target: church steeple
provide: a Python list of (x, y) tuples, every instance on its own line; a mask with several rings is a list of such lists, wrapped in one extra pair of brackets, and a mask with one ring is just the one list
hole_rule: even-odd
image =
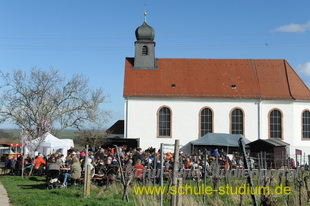
[(153, 28), (146, 23), (146, 12), (144, 12), (144, 20), (143, 24), (136, 29), (135, 33), (137, 41), (135, 43), (135, 52), (134, 65), (133, 69), (144, 69), (142, 70), (151, 69), (155, 69), (157, 68), (156, 64), (155, 53), (155, 44), (154, 40), (155, 36), (155, 32)]

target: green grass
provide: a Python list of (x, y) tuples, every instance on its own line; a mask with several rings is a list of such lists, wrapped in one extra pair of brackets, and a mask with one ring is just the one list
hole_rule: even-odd
[[(65, 130), (64, 130), (58, 133), (57, 137), (62, 139), (66, 139), (71, 138), (69, 139), (75, 138), (79, 136), (79, 132), (78, 130), (69, 129)], [(11, 135), (10, 136), (14, 139), (18, 139), (20, 138), (20, 134), (21, 130), (19, 129), (3, 129), (2, 131), (7, 133)]]
[(73, 139), (78, 137), (79, 135), (79, 131), (77, 130), (64, 130), (60, 132), (57, 136), (58, 138), (63, 139)]
[[(92, 184), (90, 198), (86, 199), (83, 198), (83, 186), (75, 186), (64, 189), (60, 189), (46, 190), (45, 178), (41, 177), (25, 177), (23, 180), (21, 177), (13, 176), (0, 176), (0, 180), (3, 184), (8, 192), (11, 203), (15, 206), (39, 206), (43, 205), (52, 206), (58, 205), (63, 206), (72, 205), (76, 206), (83, 205), (93, 206), (110, 205), (120, 205), (124, 206), (129, 205), (144, 205), (148, 206), (159, 205), (159, 196), (154, 197), (153, 195), (135, 195), (133, 187), (138, 184), (133, 183), (128, 190), (129, 202), (123, 201), (122, 196), (123, 189), (119, 181), (114, 185), (108, 187), (104, 186), (98, 187)], [(240, 204), (240, 195), (206, 195), (206, 203), (203, 203), (203, 195), (195, 195), (183, 195), (181, 196), (183, 204), (187, 206), (210, 205), (217, 205), (236, 206)], [(290, 196), (290, 201), (288, 205), (298, 205), (298, 188), (295, 188), (294, 181), (290, 181), (293, 192)], [(277, 195), (272, 195), (270, 199), (278, 205), (286, 205), (287, 196)], [(228, 184), (232, 186), (242, 186), (246, 183), (246, 179), (238, 178), (236, 179), (232, 179)], [(243, 205), (251, 205), (252, 201), (250, 195), (244, 195), (242, 198)], [(303, 186), (302, 193), (302, 201), (305, 205), (309, 203), (306, 199), (306, 191)], [(170, 195), (164, 194), (164, 205), (170, 205)], [(186, 180), (185, 184), (187, 184), (192, 187), (197, 186), (197, 183), (191, 180)], [(281, 183), (276, 178), (271, 185), (273, 189)], [(212, 182), (208, 179), (206, 186), (213, 186)], [(218, 186), (225, 186), (225, 182), (221, 180)], [(258, 186), (257, 180), (254, 180), (254, 184)], [(257, 196), (258, 202), (260, 202), (260, 196)]]
[(21, 177), (7, 176), (1, 176), (0, 180), (6, 189), (8, 193), (11, 203), (15, 206), (43, 206), (41, 205), (50, 206), (73, 206), (85, 205), (89, 206), (112, 205), (125, 205), (134, 205), (133, 202), (129, 203), (122, 200), (122, 193), (117, 193), (114, 189), (112, 194), (111, 189), (107, 190), (105, 187), (95, 188), (97, 187), (92, 188), (91, 197), (87, 199), (83, 198), (83, 188), (82, 186), (63, 189), (59, 189), (47, 190), (46, 187), (45, 178), (41, 177), (25, 177), (23, 180)]

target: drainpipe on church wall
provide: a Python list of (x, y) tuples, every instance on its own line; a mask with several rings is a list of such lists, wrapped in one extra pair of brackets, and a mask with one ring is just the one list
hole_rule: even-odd
[(261, 139), (261, 112), (260, 111), (261, 107), (260, 104), (261, 106), (261, 101), (263, 100), (259, 99), (259, 101), (257, 103), (258, 119), (258, 139)]
[(125, 97), (125, 126), (124, 124), (125, 128), (125, 130), (124, 133), (125, 131), (124, 137), (127, 138), (128, 138), (128, 99), (129, 98)]

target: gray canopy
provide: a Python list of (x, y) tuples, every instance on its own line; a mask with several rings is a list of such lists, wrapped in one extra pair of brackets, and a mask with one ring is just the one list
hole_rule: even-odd
[(250, 143), (250, 141), (240, 134), (233, 134), (215, 133), (209, 133), (196, 140), (189, 142), (194, 146), (205, 146), (203, 145), (212, 146), (221, 146), (238, 147), (239, 145), (239, 143), (238, 142), (240, 138), (243, 138), (245, 144)]
[(209, 133), (200, 138), (189, 142), (180, 149), (185, 153), (190, 153), (195, 146), (214, 146), (231, 147), (231, 148), (235, 147), (239, 147), (239, 143), (238, 143), (240, 138), (243, 138), (245, 144), (247, 144), (251, 142), (242, 135), (238, 134), (213, 133)]

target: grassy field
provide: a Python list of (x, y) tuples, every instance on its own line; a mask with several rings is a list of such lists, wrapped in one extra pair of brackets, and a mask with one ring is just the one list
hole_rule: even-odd
[[(20, 135), (20, 129), (0, 129), (0, 143), (19, 143), (21, 142)], [(73, 139), (75, 143), (75, 146), (80, 149), (81, 148), (85, 145), (81, 145), (79, 139), (79, 131), (75, 130), (63, 130), (56, 136), (60, 139)]]
[(15, 206), (72, 206), (72, 205), (76, 206), (85, 205), (89, 206), (112, 205), (136, 205), (132, 202), (128, 203), (121, 200), (122, 194), (117, 192), (114, 188), (112, 194), (111, 188), (107, 190), (103, 187), (98, 188), (93, 186), (91, 194), (91, 198), (87, 199), (83, 198), (83, 186), (76, 186), (71, 188), (61, 189), (47, 190), (46, 187), (45, 178), (41, 177), (27, 177), (23, 179), (21, 177), (11, 176), (1, 176), (0, 180), (6, 189), (8, 193), (11, 203)]
[[(138, 195), (134, 194), (133, 186), (128, 190), (129, 197), (129, 202), (123, 201), (122, 196), (123, 189), (119, 183), (108, 187), (103, 186), (99, 187), (92, 185), (91, 192), (91, 196), (88, 200), (83, 198), (83, 186), (75, 186), (64, 189), (59, 189), (47, 190), (46, 187), (45, 178), (41, 177), (25, 177), (23, 180), (21, 177), (13, 176), (1, 176), (0, 180), (6, 189), (8, 193), (11, 203), (15, 206), (40, 206), (44, 205), (49, 206), (72, 206), (70, 205), (79, 206), (99, 206), (110, 205), (114, 206), (139, 205), (151, 206), (155, 205), (159, 205), (159, 196), (147, 195)], [(206, 196), (207, 205), (238, 205), (238, 197), (234, 202), (226, 198), (228, 197), (215, 198), (212, 196)], [(202, 196), (182, 195), (183, 205), (190, 206), (194, 206), (203, 205)], [(170, 195), (164, 195), (164, 205), (166, 206), (170, 205)], [(244, 202), (247, 203), (251, 200), (245, 197)], [(192, 186), (196, 185), (192, 182)]]
[[(86, 205), (90, 206), (119, 205), (123, 206), (130, 205), (144, 205), (148, 206), (159, 205), (159, 196), (149, 195), (135, 195), (133, 187), (128, 190), (129, 198), (129, 202), (123, 201), (122, 196), (123, 189), (120, 183), (108, 187), (104, 186), (98, 187), (92, 184), (91, 193), (91, 197), (87, 199), (83, 198), (83, 186), (75, 186), (64, 189), (60, 189), (46, 190), (45, 177), (25, 177), (23, 180), (21, 177), (11, 176), (0, 176), (0, 180), (6, 189), (8, 193), (11, 203), (15, 206), (39, 206), (43, 205), (52, 206), (67, 206), (71, 205), (78, 206), (82, 206)], [(195, 195), (181, 195), (183, 205), (187, 206), (210, 205), (216, 206), (218, 205), (235, 206), (240, 205), (240, 195), (206, 195), (206, 203), (203, 203), (203, 196), (199, 195)], [(291, 196), (289, 204), (286, 203), (287, 196), (275, 196), (271, 198), (274, 203), (274, 205), (298, 205), (298, 192), (296, 189)], [(244, 195), (242, 198), (242, 205), (252, 205), (252, 201), (250, 195)], [(247, 182), (244, 180), (236, 180), (230, 183), (232, 185), (241, 185)], [(164, 205), (170, 205), (170, 195), (164, 195)], [(303, 190), (302, 194), (303, 198), (303, 205), (306, 205), (310, 202), (306, 202), (306, 191)], [(192, 186), (196, 186), (195, 182), (187, 182)], [(209, 180), (207, 185), (212, 186), (212, 184)], [(258, 202), (260, 202), (260, 197), (257, 195)]]
[[(65, 130), (61, 131), (57, 137), (61, 139), (69, 139), (67, 138), (71, 139), (73, 138), (73, 139), (79, 136), (79, 132), (76, 130)], [(20, 134), (21, 130), (19, 129), (3, 129), (0, 131), (4, 131), (2, 132), (9, 134), (10, 138), (15, 139), (18, 141), (20, 137)]]

